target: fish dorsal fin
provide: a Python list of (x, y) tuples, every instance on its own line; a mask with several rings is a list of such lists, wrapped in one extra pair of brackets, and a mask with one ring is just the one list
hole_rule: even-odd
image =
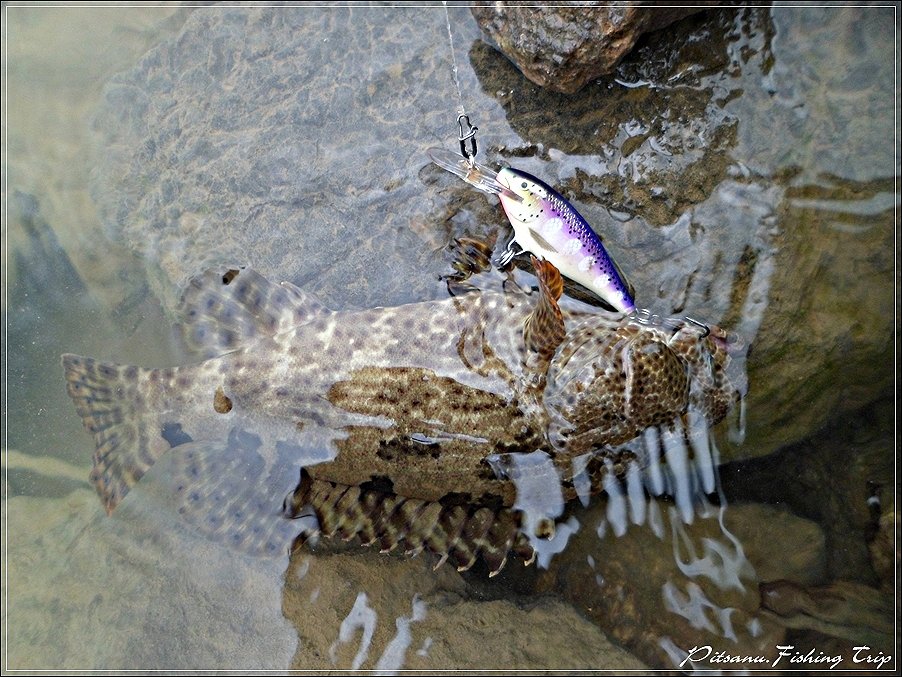
[(182, 324), (183, 338), (188, 347), (208, 358), (235, 350), (262, 336), (272, 336), (286, 331), (328, 311), (318, 302), (289, 282), (277, 284), (271, 282), (251, 268), (238, 266), (226, 266), (208, 270), (190, 280), (184, 292), (177, 311)]
[(510, 554), (523, 558), (528, 565), (535, 557), (535, 550), (519, 528), (520, 517), (512, 510), (502, 507), (481, 507), (415, 499), (384, 490), (373, 482), (352, 486), (316, 479), (303, 469), (300, 482), (292, 497), (286, 501), (286, 516), (296, 518), (312, 510), (318, 523), (318, 530), (296, 529), (301, 532), (294, 541), (294, 547), (299, 547), (317, 532), (327, 537), (339, 536), (348, 541), (357, 534), (364, 545), (377, 544), (381, 552), (388, 552), (400, 545), (410, 555), (426, 550), (439, 556), (434, 569), (448, 561), (460, 571), (469, 570), (481, 556), (491, 578), (505, 566)]
[(566, 335), (562, 314), (557, 302), (561, 297), (563, 289), (563, 280), (557, 268), (550, 262), (531, 257), (532, 262), (539, 282), (539, 298), (535, 307), (526, 321), (524, 332), (524, 339), (528, 349), (539, 356), (545, 362), (550, 359)]

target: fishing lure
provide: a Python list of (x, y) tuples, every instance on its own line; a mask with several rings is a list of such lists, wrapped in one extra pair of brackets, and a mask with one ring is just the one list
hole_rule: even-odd
[(552, 263), (565, 276), (589, 289), (618, 311), (631, 314), (636, 308), (632, 295), (623, 275), (606, 250), (599, 237), (587, 222), (569, 202), (553, 189), (539, 179), (525, 172), (509, 167), (496, 172), (467, 158), (443, 149), (431, 148), (427, 152), (434, 163), (461, 178), (483, 192), (498, 195), (506, 214), (514, 229), (514, 236), (500, 262), (504, 266), (520, 252), (514, 249), (514, 245)]

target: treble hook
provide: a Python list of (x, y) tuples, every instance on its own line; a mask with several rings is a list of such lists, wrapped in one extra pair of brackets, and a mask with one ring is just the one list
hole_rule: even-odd
[[(459, 133), (458, 140), (460, 144), (461, 155), (467, 160), (471, 167), (475, 167), (475, 157), (477, 153), (477, 144), (475, 136), (479, 128), (472, 125), (468, 117), (465, 113), (461, 113), (458, 117)], [(466, 142), (469, 138), (470, 142), (470, 151), (467, 151)], [(466, 124), (466, 130), (464, 126), (464, 121)]]
[(519, 254), (523, 252), (523, 249), (514, 250), (515, 240), (512, 239), (508, 244), (505, 250), (497, 260), (497, 266), (500, 270), (505, 267)]

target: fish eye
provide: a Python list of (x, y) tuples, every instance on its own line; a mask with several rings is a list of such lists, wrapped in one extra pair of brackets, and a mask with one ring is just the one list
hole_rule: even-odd
[(526, 182), (522, 182), (521, 184), (521, 188), (525, 189), (529, 186), (528, 185)]

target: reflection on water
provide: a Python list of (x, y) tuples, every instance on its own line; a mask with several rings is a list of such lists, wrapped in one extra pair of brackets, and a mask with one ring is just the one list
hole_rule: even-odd
[[(212, 264), (250, 263), (274, 280), (289, 280), (339, 310), (446, 299), (444, 276), (471, 267), (455, 263), (461, 237), (502, 244), (508, 232), (494, 202), (429, 164), (425, 148), (456, 145), (454, 101), (443, 9), (7, 8), (9, 110), (7, 292), (9, 412), (2, 509), (8, 533), (4, 652), (11, 668), (513, 668), (633, 668), (678, 666), (692, 646), (772, 659), (777, 643), (822, 657), (843, 656), (843, 667), (891, 667), (895, 521), (891, 390), (893, 231), (899, 156), (888, 144), (894, 133), (893, 17), (887, 9), (777, 7), (702, 13), (642, 42), (614, 75), (571, 97), (538, 90), (484, 43), (465, 9), (452, 9), (461, 85), (489, 164), (506, 161), (558, 187), (596, 229), (637, 290), (637, 304), (663, 316), (687, 314), (735, 331), (749, 346), (745, 442), (725, 434), (738, 426), (738, 407), (709, 441), (691, 415), (687, 432), (647, 433), (628, 450), (643, 462), (592, 479), (590, 458), (570, 466), (562, 489), (533, 480), (560, 474), (544, 457), (511, 455), (494, 458), (495, 471), (512, 479), (537, 556), (532, 567), (513, 557), (496, 577), (484, 557), (462, 574), (427, 550), (414, 557), (324, 538), (286, 556), (256, 557), (203, 536), (223, 529), (173, 498), (194, 468), (220, 478), (205, 497), (227, 496), (230, 507), (262, 495), (280, 501), (297, 484), (296, 449), (274, 475), (198, 449), (165, 455), (108, 518), (87, 481), (91, 445), (66, 395), (58, 355), (73, 352), (148, 366), (182, 365), (192, 360), (169, 328), (182, 283)], [(425, 452), (448, 441), (424, 427), (408, 446)], [(483, 272), (463, 283), (487, 296), (502, 276)], [(303, 525), (279, 518), (278, 531), (288, 541)], [(868, 644), (867, 660), (853, 665), (853, 646)], [(170, 440), (190, 432), (166, 427)], [(230, 441), (245, 450), (253, 438)]]

